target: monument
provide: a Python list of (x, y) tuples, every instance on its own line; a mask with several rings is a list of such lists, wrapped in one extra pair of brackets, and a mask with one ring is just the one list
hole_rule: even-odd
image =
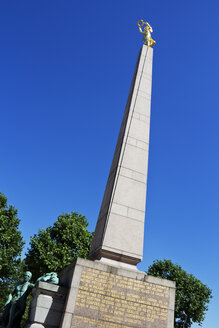
[(138, 57), (121, 127), (105, 191), (88, 260), (78, 259), (59, 274), (60, 286), (52, 286), (44, 282), (39, 282), (34, 291), (35, 295), (31, 310), (29, 327), (34, 328), (106, 328), (127, 328), (131, 327), (162, 328), (173, 328), (174, 322), (175, 283), (167, 280), (153, 277), (139, 271), (135, 266), (142, 260), (143, 249), (145, 211), (149, 144), (151, 96), (153, 46), (155, 42), (151, 37), (152, 28), (148, 23), (141, 20), (138, 24), (139, 29), (143, 36), (144, 44), (141, 49)]
[(105, 259), (115, 260), (132, 265), (135, 265), (142, 260), (146, 196), (149, 142), (150, 122), (151, 89), (152, 75), (152, 69), (153, 49), (148, 46), (143, 46), (140, 52), (137, 62), (120, 131), (104, 195), (90, 252), (90, 259), (94, 260), (99, 259), (103, 260), (107, 263), (113, 263), (110, 261), (105, 261)]

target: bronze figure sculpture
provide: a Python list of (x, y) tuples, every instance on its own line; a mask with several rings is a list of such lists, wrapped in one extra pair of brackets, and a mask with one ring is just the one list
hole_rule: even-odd
[(5, 304), (5, 308), (1, 319), (2, 323), (2, 327), (7, 328), (19, 328), (22, 316), (24, 314), (26, 306), (26, 302), (27, 296), (31, 293), (32, 289), (35, 285), (29, 282), (32, 276), (31, 272), (27, 271), (28, 272), (25, 272), (23, 280), (18, 282), (15, 286), (12, 292), (9, 294), (7, 302)]
[[(137, 23), (137, 24), (139, 28), (140, 34), (141, 32), (144, 36), (143, 37), (144, 44), (150, 47), (152, 47), (157, 43), (152, 39), (151, 34), (153, 31), (152, 27), (150, 26), (148, 22), (144, 22), (143, 20), (139, 20)], [(145, 24), (144, 30), (142, 30), (142, 28)]]

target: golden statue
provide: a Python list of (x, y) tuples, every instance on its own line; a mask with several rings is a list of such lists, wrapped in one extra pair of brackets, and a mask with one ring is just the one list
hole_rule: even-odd
[[(150, 26), (148, 22), (144, 22), (143, 20), (139, 20), (137, 23), (137, 24), (139, 28), (140, 34), (141, 32), (144, 36), (143, 38), (144, 44), (150, 47), (153, 47), (154, 46), (156, 42), (151, 38), (151, 34), (153, 31), (152, 27)], [(147, 25), (144, 27), (144, 31), (142, 31), (142, 29), (143, 25)]]

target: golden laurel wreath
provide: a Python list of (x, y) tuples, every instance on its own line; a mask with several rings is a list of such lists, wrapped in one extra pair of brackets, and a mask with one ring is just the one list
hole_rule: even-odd
[(147, 23), (142, 20), (140, 20), (137, 22), (137, 26), (140, 27), (141, 27), (145, 24)]

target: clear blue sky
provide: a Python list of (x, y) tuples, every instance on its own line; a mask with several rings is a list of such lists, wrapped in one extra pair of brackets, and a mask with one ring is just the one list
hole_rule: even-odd
[(219, 6), (218, 1), (188, 0), (181, 1), (103, 0), (86, 1), (60, 0), (0, 0), (0, 141), (1, 152), (0, 169), (0, 190), (19, 211), (20, 225), (27, 247), (31, 235), (53, 223), (59, 214), (74, 210), (86, 215), (90, 223), (89, 229), (94, 230), (114, 150), (138, 52), (142, 44), (142, 38), (136, 25), (137, 20), (142, 18), (150, 22), (154, 30), (153, 37), (157, 42), (154, 51), (151, 130), (144, 259), (138, 268), (144, 271), (153, 260), (167, 258), (179, 264), (213, 289), (213, 296), (203, 328), (216, 328), (218, 320), (219, 296), (218, 224), (219, 206), (219, 110), (218, 18)]

